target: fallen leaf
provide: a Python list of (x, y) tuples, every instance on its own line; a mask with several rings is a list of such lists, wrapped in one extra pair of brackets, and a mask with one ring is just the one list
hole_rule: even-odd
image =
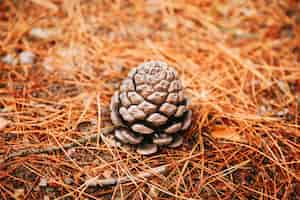
[(237, 129), (233, 127), (223, 126), (215, 126), (212, 130), (211, 134), (214, 138), (221, 139), (225, 139), (238, 142), (245, 142), (246, 140), (238, 131)]

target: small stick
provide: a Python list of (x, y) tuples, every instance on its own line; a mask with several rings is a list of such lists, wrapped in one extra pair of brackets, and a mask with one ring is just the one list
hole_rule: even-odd
[(156, 167), (151, 169), (151, 172), (141, 172), (134, 176), (129, 175), (117, 178), (113, 178), (99, 179), (96, 177), (90, 179), (85, 182), (85, 185), (88, 187), (98, 186), (101, 187), (108, 186), (125, 183), (129, 182), (134, 179), (141, 178), (148, 178), (152, 176), (156, 173), (161, 174), (167, 171), (168, 170), (168, 166), (166, 165), (161, 165), (163, 166)]
[(112, 131), (113, 131), (114, 127), (113, 126), (111, 127), (102, 128), (100, 132), (101, 133), (98, 133), (86, 136), (74, 141), (75, 142), (68, 143), (62, 146), (55, 146), (38, 149), (28, 149), (22, 150), (12, 153), (8, 155), (2, 159), (0, 159), (0, 164), (1, 164), (8, 160), (16, 157), (29, 155), (32, 154), (37, 154), (53, 152), (62, 150), (63, 149), (69, 149), (79, 145), (79, 144), (83, 144), (90, 140), (94, 140), (98, 138), (99, 136), (99, 134), (106, 134)]

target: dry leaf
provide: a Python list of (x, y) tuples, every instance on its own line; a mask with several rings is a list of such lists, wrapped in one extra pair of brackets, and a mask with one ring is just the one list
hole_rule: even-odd
[(233, 127), (223, 126), (215, 126), (212, 131), (211, 134), (214, 138), (221, 139), (225, 139), (234, 141), (239, 142), (245, 142), (246, 140), (238, 131), (237, 129)]

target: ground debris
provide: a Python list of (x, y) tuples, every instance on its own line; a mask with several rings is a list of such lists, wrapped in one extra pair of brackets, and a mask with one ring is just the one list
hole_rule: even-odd
[[(300, 92), (300, 64), (299, 29), (300, 19), (299, 4), (295, 1), (166, 1), (158, 0), (136, 1), (115, 1), (1, 0), (0, 8), (0, 127), (0, 199), (151, 199), (295, 199), (299, 196)], [(187, 96), (191, 98), (190, 107), (193, 111), (192, 127), (184, 135), (182, 147), (175, 149), (166, 149), (152, 156), (140, 156), (127, 146), (119, 144), (110, 132), (101, 132), (111, 126), (109, 101), (128, 72), (139, 64), (151, 60), (160, 60), (173, 66), (182, 80)], [(151, 173), (153, 168), (168, 165), (167, 174)], [(46, 181), (45, 186), (38, 186), (45, 177)], [(137, 175), (141, 174), (152, 174), (144, 178)]]

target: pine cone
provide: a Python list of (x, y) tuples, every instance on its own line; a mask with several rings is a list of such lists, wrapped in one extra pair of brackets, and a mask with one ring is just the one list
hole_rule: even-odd
[(144, 155), (151, 154), (157, 152), (159, 146), (167, 146), (173, 148), (180, 146), (183, 140), (182, 136), (182, 132), (190, 127), (192, 111), (187, 108), (188, 101), (184, 94), (182, 84), (177, 75), (176, 71), (165, 63), (157, 61), (151, 61), (140, 65), (129, 73), (127, 78), (121, 82), (120, 90), (115, 92), (112, 98), (110, 107), (111, 111), (111, 117), (113, 124), (117, 126), (114, 135), (117, 140), (125, 144), (138, 145), (137, 152)]

